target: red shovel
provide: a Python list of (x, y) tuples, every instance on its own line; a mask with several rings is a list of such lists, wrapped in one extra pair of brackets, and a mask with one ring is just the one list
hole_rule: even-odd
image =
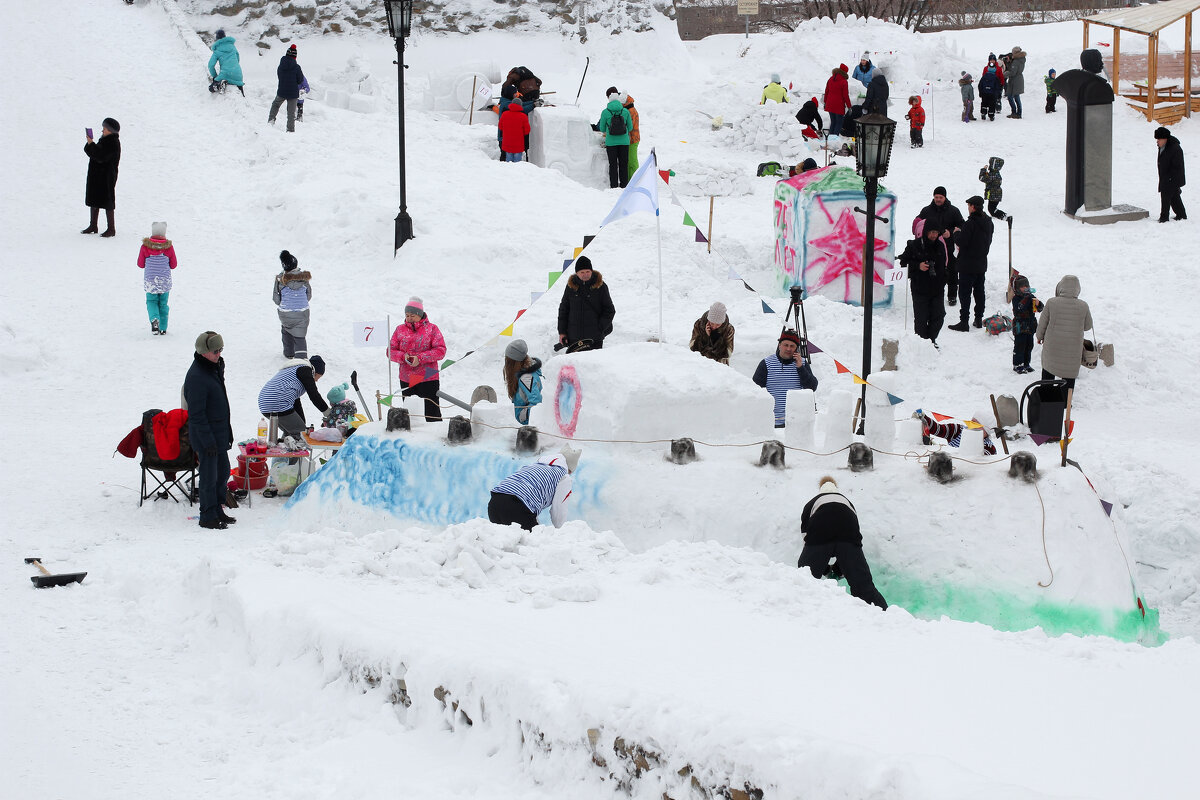
[(44, 574), (30, 577), (30, 579), (37, 588), (43, 588), (59, 586), (81, 582), (87, 574), (86, 572), (55, 574), (50, 573), (42, 564), (40, 557), (28, 557), (24, 559), (25, 563), (34, 565)]

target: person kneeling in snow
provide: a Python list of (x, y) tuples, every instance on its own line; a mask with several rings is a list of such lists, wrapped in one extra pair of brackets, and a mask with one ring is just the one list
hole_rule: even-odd
[(537, 515), (549, 507), (553, 525), (558, 529), (566, 522), (566, 502), (571, 493), (573, 475), (582, 451), (565, 448), (563, 452), (543, 456), (534, 464), (525, 466), (493, 487), (488, 507), (488, 518), (493, 523), (503, 525), (517, 524), (528, 531), (538, 524)]
[[(886, 610), (888, 605), (874, 584), (870, 569), (862, 549), (862, 537), (856, 511), (849, 499), (839, 492), (835, 479), (826, 475), (819, 480), (819, 493), (806, 504), (801, 514), (801, 530), (804, 534), (804, 546), (798, 561), (798, 568), (809, 568), (813, 576), (819, 579), (828, 575), (845, 577), (853, 596)], [(836, 559), (836, 563), (832, 568), (830, 562)]]
[(800, 345), (800, 339), (796, 331), (786, 330), (779, 337), (776, 353), (763, 359), (759, 364), (753, 376), (753, 381), (758, 385), (765, 388), (774, 398), (775, 428), (785, 428), (786, 405), (787, 392), (792, 389), (807, 389), (816, 390), (818, 382), (807, 362), (794, 358)]

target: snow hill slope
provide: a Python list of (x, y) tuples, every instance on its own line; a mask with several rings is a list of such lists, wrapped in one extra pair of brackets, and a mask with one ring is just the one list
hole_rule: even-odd
[[(409, 295), (421, 295), (456, 356), (477, 349), (443, 376), (452, 394), (498, 379), (498, 346), (480, 348), (529, 306), (515, 332), (548, 353), (555, 298), (528, 305), (567, 250), (592, 233), (617, 197), (529, 167), (495, 163), (493, 131), (421, 114), (419, 76), (475, 56), (528, 63), (564, 94), (578, 85), (583, 53), (558, 39), (495, 34), (424, 41), (410, 52), (409, 203), (419, 237), (390, 257), (395, 198), (394, 118), (311, 107), (294, 137), (265, 124), (275, 60), (243, 54), (249, 97), (209, 97), (196, 42), (181, 36), (161, 9), (87, 0), (71, 6), (78, 32), (65, 47), (57, 20), (32, 3), (9, 8), (3, 42), (10, 62), (40, 67), (37, 95), (18, 80), (4, 84), (0, 128), (9, 147), (0, 234), (8, 260), (0, 317), (7, 380), (0, 404), (12, 450), (3, 463), (0, 672), (0, 767), (14, 789), (77, 797), (585, 797), (685, 795), (684, 765), (704, 788), (757, 786), (778, 797), (1187, 797), (1193, 788), (1187, 734), (1196, 715), (1197, 560), (1190, 419), (1196, 378), (1184, 359), (1192, 312), (1189, 270), (1197, 239), (1188, 224), (1082, 228), (1060, 216), (1062, 116), (1038, 116), (1034, 74), (1071, 65), (1078, 29), (1070, 25), (907, 38), (905, 45), (938, 54), (948, 73), (979, 66), (987, 50), (1020, 44), (1031, 53), (1026, 120), (961, 127), (954, 88), (938, 89), (924, 151), (897, 150), (888, 180), (906, 223), (941, 182), (957, 203), (980, 189), (974, 175), (990, 154), (1006, 156), (1006, 208), (1018, 216), (1013, 260), (1045, 297), (1063, 272), (1079, 274), (1102, 336), (1118, 343), (1118, 365), (1082, 378), (1073, 452), (1126, 528), (1141, 566), (1135, 577), (1173, 639), (1154, 649), (1103, 638), (998, 632), (981, 625), (915, 619), (899, 606), (883, 615), (759, 552), (706, 541), (711, 532), (663, 544), (641, 529), (598, 531), (581, 522), (520, 537), (480, 521), (438, 527), (351, 516), (323, 525), (260, 498), (229, 533), (205, 536), (173, 503), (136, 507), (137, 465), (108, 455), (146, 407), (174, 408), (195, 334), (210, 327), (224, 333), (235, 432), (252, 434), (256, 391), (280, 362), (270, 284), (285, 246), (315, 273), (312, 341), (340, 381), (355, 367), (368, 391), (388, 385), (381, 356), (351, 346), (350, 324), (398, 314)], [(719, 38), (685, 47), (668, 30), (595, 42), (583, 104), (598, 115), (605, 85), (628, 87), (642, 108), (644, 151), (657, 144), (663, 168), (686, 159), (752, 168), (763, 156), (719, 147), (697, 109), (734, 114), (754, 101), (767, 74), (806, 50), (814, 63), (797, 67), (796, 86), (820, 88), (829, 65), (897, 33), (868, 24), (792, 37)], [(772, 346), (780, 321), (727, 275), (730, 266), (756, 288), (771, 285), (770, 181), (748, 196), (718, 200), (711, 259), (666, 202), (662, 220), (667, 342), (679, 343), (704, 307), (720, 298), (739, 327), (734, 369), (745, 375)], [(945, 333), (940, 354), (919, 349), (899, 307), (875, 316), (876, 331), (901, 338), (901, 418), (916, 405), (967, 418), (985, 405), (987, 392), (1017, 392), (1005, 340)], [(613, 285), (618, 312), (614, 349), (658, 334), (654, 222), (633, 218), (599, 234), (588, 252)], [(82, 129), (108, 116), (123, 123), (116, 240), (84, 237)], [(154, 219), (166, 219), (180, 258), (168, 337), (149, 336), (135, 256)], [(1152, 126), (1117, 109), (1114, 198), (1155, 208)], [(917, 482), (896, 508), (937, 513), (980, 535), (1024, 524), (1024, 505), (983, 514), (970, 495), (952, 502), (937, 484)], [(314, 75), (362, 53), (381, 77), (395, 72), (387, 39), (326, 37), (300, 44), (304, 68)], [(847, 306), (814, 302), (807, 317), (813, 340), (855, 370), (862, 319)], [(70, 590), (31, 591), (21, 556), (42, 555), (54, 571), (89, 570), (87, 582)], [(637, 781), (615, 738), (660, 756)], [(818, 358), (819, 398), (849, 379)], [(805, 499), (822, 462), (796, 469), (795, 498)], [(658, 509), (672, 487), (654, 485), (628, 502)], [(463, 552), (496, 561), (477, 588)], [(1175, 127), (1187, 153), (1200, 152), (1194, 121)], [(988, 297), (999, 297), (1003, 277), (991, 271)]]

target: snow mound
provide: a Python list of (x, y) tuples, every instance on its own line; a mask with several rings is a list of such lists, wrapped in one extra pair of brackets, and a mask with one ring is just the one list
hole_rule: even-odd
[(786, 104), (767, 103), (753, 108), (744, 116), (734, 121), (732, 129), (722, 129), (716, 136), (717, 141), (731, 147), (760, 151), (771, 156), (778, 156), (791, 161), (798, 160), (816, 151), (816, 146), (808, 143), (803, 136), (804, 127), (795, 118), (796, 107)]
[(717, 166), (694, 160), (682, 160), (674, 164), (672, 168), (675, 173), (671, 178), (670, 186), (681, 194), (695, 196), (739, 196), (751, 194), (753, 190), (752, 178), (741, 168)]

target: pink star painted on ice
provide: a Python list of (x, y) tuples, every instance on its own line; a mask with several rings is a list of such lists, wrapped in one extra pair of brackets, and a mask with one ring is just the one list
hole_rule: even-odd
[[(841, 278), (845, 281), (845, 300), (849, 301), (854, 297), (850, 288), (861, 284), (863, 249), (866, 233), (859, 228), (854, 212), (849, 208), (843, 208), (833, 225), (833, 229), (829, 234), (809, 240), (809, 245), (822, 253), (808, 262), (808, 270), (820, 270), (820, 277), (808, 291), (815, 292)], [(888, 241), (874, 238), (874, 251), (886, 250)], [(874, 283), (883, 285), (883, 278), (874, 270)], [(830, 212), (823, 208), (827, 216)]]

